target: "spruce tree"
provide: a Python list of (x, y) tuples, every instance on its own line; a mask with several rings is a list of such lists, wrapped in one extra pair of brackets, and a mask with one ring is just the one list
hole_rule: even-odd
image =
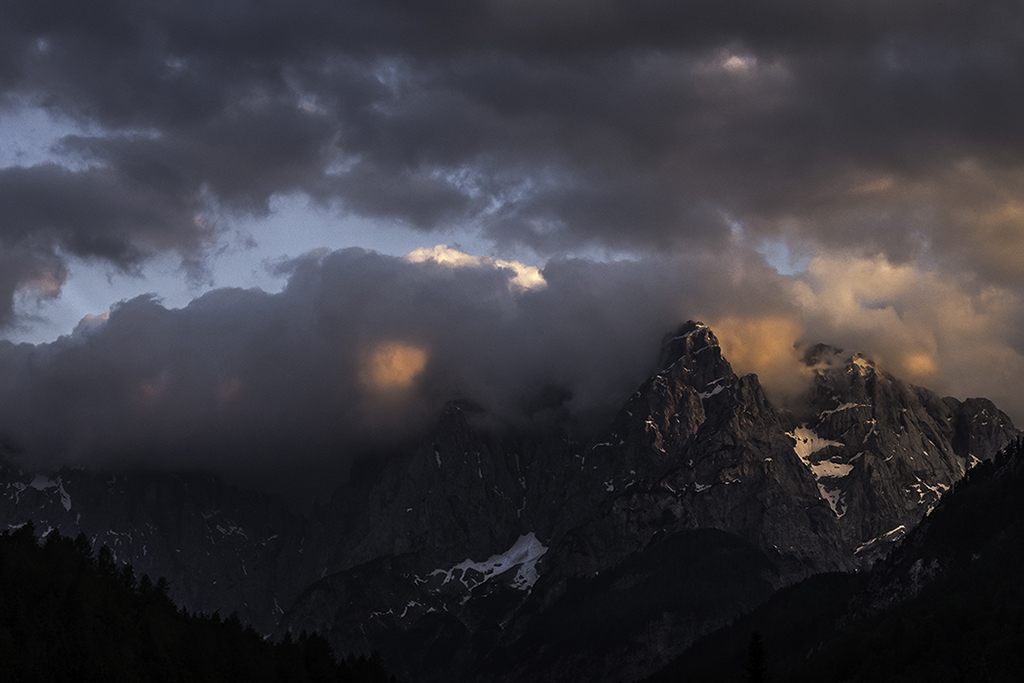
[(753, 631), (748, 646), (747, 661), (744, 667), (745, 676), (745, 680), (755, 683), (767, 683), (768, 679), (767, 661), (765, 648), (762, 635), (759, 631)]

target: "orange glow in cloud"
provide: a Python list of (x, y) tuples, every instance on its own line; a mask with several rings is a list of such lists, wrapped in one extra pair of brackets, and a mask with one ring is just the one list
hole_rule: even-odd
[(711, 322), (711, 326), (719, 340), (723, 354), (738, 375), (752, 373), (757, 374), (773, 401), (784, 401), (797, 395), (806, 389), (810, 371), (802, 362), (794, 345), (804, 332), (803, 327), (795, 321), (781, 316), (768, 315), (750, 318), (730, 317)]
[(367, 356), (361, 374), (362, 382), (372, 389), (383, 390), (403, 389), (410, 386), (425, 367), (427, 362), (427, 352), (419, 347), (399, 342), (388, 342), (376, 346)]
[(919, 380), (930, 378), (936, 374), (938, 369), (935, 359), (930, 355), (926, 353), (911, 353), (904, 357), (900, 365), (901, 373), (907, 376), (912, 381), (921, 381)]

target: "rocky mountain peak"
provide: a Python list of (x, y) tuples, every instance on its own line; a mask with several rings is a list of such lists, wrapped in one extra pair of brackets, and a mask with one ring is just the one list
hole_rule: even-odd
[(702, 348), (719, 346), (719, 342), (710, 327), (701, 322), (690, 320), (683, 324), (673, 332), (665, 334), (662, 341), (661, 361), (660, 365), (663, 370), (680, 358), (689, 355)]
[(813, 371), (813, 381), (796, 421), (800, 424), (788, 434), (794, 439), (799, 457), (814, 474), (823, 499), (827, 501), (839, 521), (845, 540), (863, 566), (883, 555), (937, 505), (940, 498), (973, 464), (990, 457), (1018, 434), (1009, 418), (988, 401), (973, 398), (963, 402), (951, 397), (942, 398), (930, 390), (903, 381), (882, 370), (875, 362), (859, 353), (849, 353), (821, 343), (807, 350), (804, 360)]
[(719, 341), (711, 329), (703, 323), (689, 320), (673, 333), (668, 334), (663, 338), (660, 367), (662, 374), (668, 373), (677, 368), (684, 370), (689, 384), (698, 391), (704, 391), (708, 385), (716, 381), (735, 379), (735, 374), (722, 353)]

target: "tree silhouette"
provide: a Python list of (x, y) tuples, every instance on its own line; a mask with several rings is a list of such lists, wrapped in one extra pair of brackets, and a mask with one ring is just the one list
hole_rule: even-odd
[(759, 631), (753, 631), (748, 646), (747, 661), (744, 667), (745, 680), (755, 683), (767, 683), (768, 679), (767, 661), (765, 648), (763, 638)]
[(161, 578), (155, 584), (147, 574), (138, 579), (130, 565), (118, 566), (111, 550), (104, 545), (95, 558), (85, 536), (72, 540), (53, 530), (40, 542), (31, 523), (16, 530), (0, 532), (0, 683), (20, 683), (24, 681), (72, 681), (84, 683), (306, 683), (390, 683), (394, 681), (376, 658), (348, 658), (339, 662), (323, 636), (303, 634), (297, 642), (289, 635), (281, 644), (263, 639), (253, 628), (243, 625), (236, 612), (228, 616), (193, 614), (178, 609), (167, 596), (168, 582)]

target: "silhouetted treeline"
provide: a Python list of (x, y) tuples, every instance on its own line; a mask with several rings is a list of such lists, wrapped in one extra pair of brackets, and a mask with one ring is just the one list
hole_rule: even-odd
[(326, 640), (316, 634), (274, 643), (265, 640), (254, 630), (241, 624), (236, 614), (228, 617), (193, 614), (177, 609), (167, 596), (167, 584), (162, 578), (154, 584), (147, 575), (137, 580), (130, 565), (118, 567), (106, 546), (94, 557), (87, 539), (82, 535), (73, 540), (52, 531), (40, 542), (31, 523), (17, 530), (0, 534), (0, 683), (32, 681), (121, 682), (208, 682), (383, 683), (393, 681), (376, 657), (336, 661)]

